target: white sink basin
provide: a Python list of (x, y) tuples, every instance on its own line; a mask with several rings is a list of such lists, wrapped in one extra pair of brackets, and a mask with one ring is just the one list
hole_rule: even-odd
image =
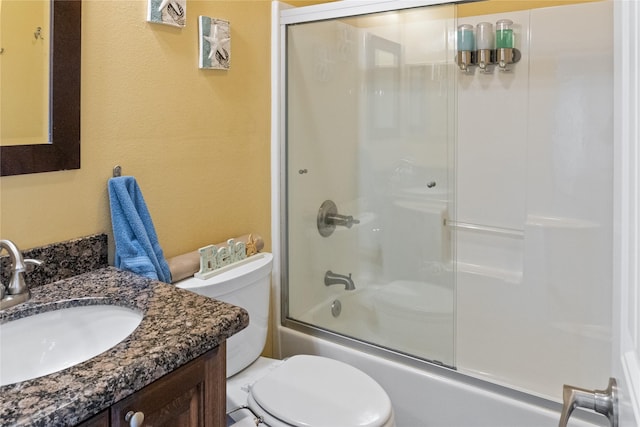
[(0, 325), (0, 386), (11, 384), (47, 375), (70, 367), (90, 359), (118, 344), (134, 331), (141, 322), (143, 315), (131, 309), (112, 305), (94, 305), (67, 308), (46, 312), (19, 319)]

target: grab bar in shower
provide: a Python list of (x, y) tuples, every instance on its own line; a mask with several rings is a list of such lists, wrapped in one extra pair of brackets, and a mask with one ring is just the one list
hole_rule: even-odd
[(459, 222), (450, 220), (445, 220), (445, 225), (451, 228), (464, 229), (484, 233), (499, 235), (507, 237), (516, 238), (520, 239), (524, 238), (524, 232), (523, 230), (508, 228), (488, 226), (477, 224), (463, 222)]

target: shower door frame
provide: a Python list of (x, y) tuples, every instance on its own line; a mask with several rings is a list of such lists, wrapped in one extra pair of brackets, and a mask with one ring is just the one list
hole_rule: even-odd
[[(287, 210), (287, 187), (286, 164), (286, 76), (286, 55), (281, 53), (286, 51), (286, 25), (349, 17), (352, 16), (433, 6), (440, 6), (471, 2), (479, 0), (373, 0), (364, 4), (358, 0), (343, 0), (337, 2), (327, 3), (304, 7), (302, 11), (287, 4), (276, 2), (272, 2), (272, 35), (279, 35), (272, 38), (272, 50), (280, 53), (272, 56), (272, 110), (279, 114), (272, 114), (272, 171), (283, 171), (282, 176), (272, 173), (272, 189), (279, 189), (272, 192), (272, 245), (274, 254), (273, 283), (277, 283), (279, 291), (274, 293), (274, 313), (278, 313), (275, 325), (279, 325), (322, 338), (328, 338), (332, 341), (363, 351), (424, 369), (431, 366), (452, 371), (456, 368), (442, 366), (430, 361), (391, 349), (372, 344), (328, 330), (309, 325), (287, 317), (288, 311), (288, 274), (282, 274), (289, 271), (288, 259)], [(279, 347), (278, 338), (274, 337), (275, 344)]]

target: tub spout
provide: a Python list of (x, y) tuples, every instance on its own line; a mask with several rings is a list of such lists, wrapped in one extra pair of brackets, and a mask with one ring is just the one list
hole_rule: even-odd
[(355, 285), (351, 277), (351, 273), (348, 274), (348, 276), (335, 273), (334, 274), (331, 270), (327, 270), (325, 274), (324, 281), (325, 286), (338, 285), (344, 285), (346, 290), (355, 290)]

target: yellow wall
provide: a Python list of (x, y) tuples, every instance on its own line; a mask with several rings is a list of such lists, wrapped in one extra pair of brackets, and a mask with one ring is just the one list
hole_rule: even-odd
[[(270, 232), (269, 135), (270, 110), (270, 1), (188, 1), (187, 26), (182, 29), (145, 22), (146, 2), (85, 0), (83, 4), (82, 57), (82, 166), (80, 170), (0, 178), (0, 234), (25, 248), (99, 232), (110, 232), (111, 227), (106, 183), (115, 165), (122, 165), (124, 174), (134, 175), (140, 184), (167, 257), (248, 232), (262, 233), (269, 248)], [(232, 31), (230, 71), (198, 70), (197, 15), (205, 15), (230, 20)]]

